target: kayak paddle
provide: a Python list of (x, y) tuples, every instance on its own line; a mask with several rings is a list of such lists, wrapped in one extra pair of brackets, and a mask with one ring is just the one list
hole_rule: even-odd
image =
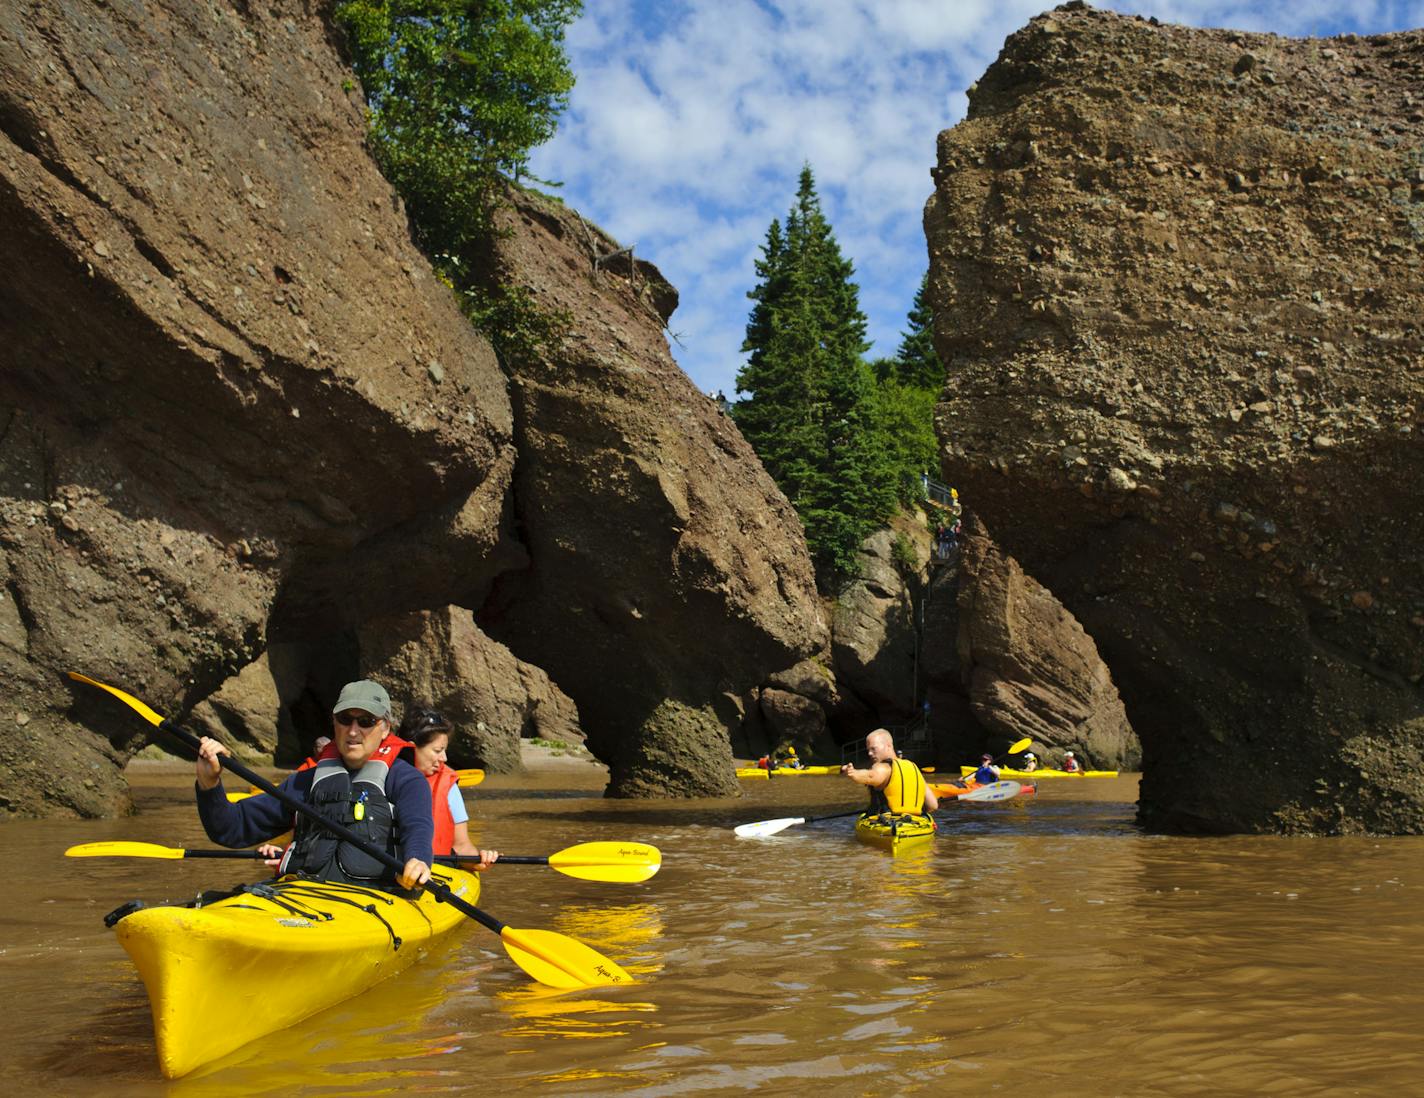
[(66, 857), (121, 857), (175, 860), (190, 858), (214, 858), (261, 859), (265, 856), (255, 849), (189, 849), (168, 847), (144, 842), (114, 841), (102, 841), (71, 846), (63, 852)]
[[(612, 883), (634, 883), (649, 879), (659, 871), (661, 863), (660, 852), (654, 847), (644, 844), (608, 842), (591, 842), (570, 847), (546, 857), (501, 856), (496, 865), (547, 865), (566, 875), (579, 879)], [(254, 849), (194, 849), (169, 847), (145, 842), (115, 841), (99, 841), (70, 847), (63, 853), (68, 857), (121, 857), (175, 860), (190, 858), (265, 859), (265, 855)], [(478, 855), (439, 855), (434, 859), (437, 863), (458, 865), (463, 862), (478, 862)]]
[[(590, 947), (570, 937), (551, 931), (512, 928), (455, 894), (445, 883), (433, 878), (424, 885), (438, 901), (447, 903), (500, 936), (510, 958), (534, 980), (554, 988), (571, 989), (633, 982), (631, 975)], [(310, 806), (272, 784), (232, 757), (225, 754), (216, 756), (220, 765), (290, 808), (380, 862), (399, 876), (405, 866), (386, 851), (370, 843), (344, 825), (325, 819)], [(92, 685), (119, 699), (153, 725), (167, 732), (195, 751), (202, 747), (197, 737), (127, 693), (71, 670), (67, 675), (73, 680)]]
[(484, 781), (486, 775), (484, 769), (461, 769), (455, 771), (457, 778), (457, 785), (462, 788), (477, 786)]
[(1027, 750), (1031, 747), (1032, 742), (1031, 738), (1024, 738), (1014, 743), (1005, 751), (992, 760), (991, 765), (995, 765), (1004, 759), (1011, 755), (1018, 754)]
[(784, 818), (754, 822), (735, 826), (734, 831), (738, 837), (764, 837), (774, 835), (794, 825), (814, 823), (829, 820), (861, 815), (866, 810), (858, 809), (853, 811), (818, 817), (804, 818), (806, 817)]
[(953, 799), (961, 802), (966, 801), (996, 801), (1009, 799), (1019, 794), (1022, 788), (1020, 783), (1009, 779), (981, 785)]
[[(657, 873), (661, 865), (661, 855), (657, 848), (646, 844), (611, 842), (589, 842), (570, 847), (546, 857), (501, 856), (495, 865), (547, 865), (568, 876), (579, 879), (612, 883), (634, 883), (646, 880)], [(437, 861), (450, 864), (480, 860), (474, 855), (437, 856)]]

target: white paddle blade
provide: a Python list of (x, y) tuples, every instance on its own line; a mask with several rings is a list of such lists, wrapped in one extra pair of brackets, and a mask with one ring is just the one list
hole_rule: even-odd
[(806, 822), (806, 818), (782, 818), (771, 820), (754, 822), (737, 826), (734, 830), (737, 837), (764, 837), (776, 834), (788, 827)]
[(1008, 780), (1004, 780), (987, 784), (974, 789), (958, 797), (958, 801), (996, 801), (1009, 799), (1019, 794), (1022, 787), (1019, 782)]

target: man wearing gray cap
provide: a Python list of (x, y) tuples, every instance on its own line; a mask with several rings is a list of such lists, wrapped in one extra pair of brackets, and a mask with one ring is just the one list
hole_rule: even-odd
[[(398, 753), (411, 745), (391, 733), (391, 704), (386, 690), (370, 679), (346, 684), (334, 706), (332, 740), (320, 753), (313, 767), (297, 771), (282, 783), (283, 791), (309, 804), (321, 817), (342, 824), (406, 863), (398, 879), (382, 864), (302, 815), (296, 819), (294, 840), (282, 860), (281, 871), (325, 880), (370, 885), (389, 885), (395, 881), (409, 889), (429, 881), (434, 829), (429, 786), (424, 776)], [(259, 794), (230, 804), (222, 788), (219, 755), (229, 753), (220, 742), (203, 737), (197, 762), (197, 799), (200, 818), (210, 839), (227, 847), (244, 847), (266, 842), (295, 826), (290, 812), (274, 797)]]

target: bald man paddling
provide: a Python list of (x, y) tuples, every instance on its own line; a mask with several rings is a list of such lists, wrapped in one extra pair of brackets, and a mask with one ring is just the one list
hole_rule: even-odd
[(867, 814), (924, 815), (939, 808), (936, 794), (926, 785), (923, 775), (913, 762), (897, 757), (891, 735), (888, 730), (882, 728), (872, 731), (866, 738), (866, 749), (872, 764), (864, 770), (847, 763), (840, 772), (855, 782), (868, 788), (870, 803)]

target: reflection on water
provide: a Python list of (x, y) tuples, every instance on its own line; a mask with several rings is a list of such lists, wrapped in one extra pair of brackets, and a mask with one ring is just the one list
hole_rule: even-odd
[(649, 841), (663, 850), (664, 870), (633, 886), (577, 881), (541, 867), (499, 866), (486, 875), (481, 906), (512, 926), (553, 929), (584, 941), (631, 971), (636, 985), (560, 993), (534, 986), (507, 958), (499, 939), (478, 926), (396, 979), (171, 1085), (158, 1080), (143, 991), (101, 915), (131, 897), (180, 897), (238, 879), (244, 870), (206, 862), (64, 861), (57, 854), (71, 842), (118, 838), (204, 846), (189, 804), (189, 776), (155, 770), (139, 792), (144, 815), (114, 822), (7, 823), (4, 848), (11, 903), (1, 915), (0, 970), (12, 1007), (2, 1068), (16, 1089), (134, 1095), (466, 1093), (503, 1089), (563, 1095), (683, 1095), (752, 1091), (829, 1096), (1005, 1091), (1061, 1095), (1386, 1094), (1416, 1091), (1415, 1049), (1424, 996), (1411, 975), (1424, 958), (1424, 843), (1418, 840), (1157, 839), (1134, 830), (1134, 781), (1046, 783), (1036, 798), (944, 809), (936, 843), (896, 859), (854, 842), (850, 819), (795, 827), (767, 840), (737, 840), (729, 826), (752, 819), (845, 812), (857, 797), (836, 777), (754, 784), (743, 799), (646, 804), (602, 801), (595, 777), (533, 790), (510, 778), (490, 778), (470, 799), (477, 842), (517, 853), (545, 853), (591, 839)]
[[(512, 1023), (500, 1029), (502, 1037), (532, 1042), (531, 1052), (547, 1039), (594, 1039), (627, 1038), (638, 1032), (652, 1034), (658, 1023), (651, 1017), (659, 1008), (653, 1001), (636, 1001), (634, 988), (615, 988), (561, 991), (530, 982), (499, 992), (497, 1008)], [(633, 903), (622, 906), (574, 904), (561, 910), (550, 928), (586, 943), (612, 959), (641, 982), (660, 970), (653, 947), (663, 933), (660, 906), (650, 903)], [(545, 1083), (578, 1082), (604, 1077), (602, 1072), (556, 1072), (541, 1078)]]

